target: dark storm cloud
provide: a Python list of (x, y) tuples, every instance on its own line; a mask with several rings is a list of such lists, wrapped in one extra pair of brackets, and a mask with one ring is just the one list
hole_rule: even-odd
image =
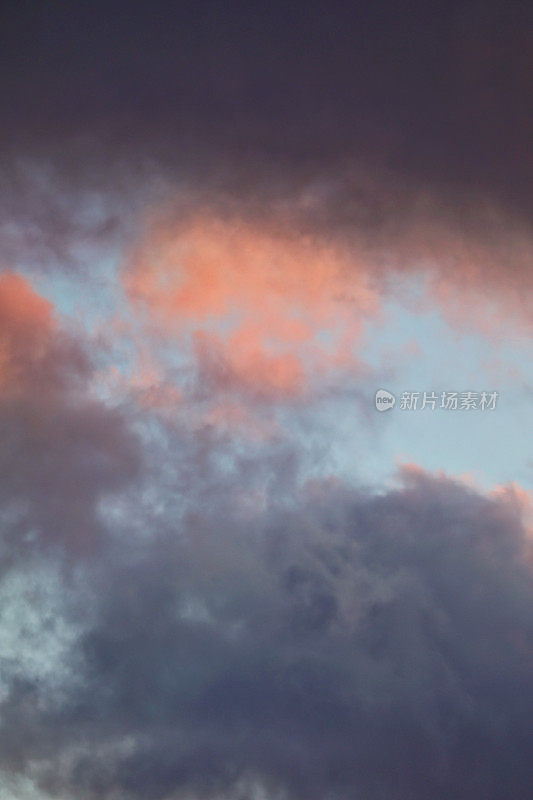
[(2, 13), (2, 79), (4, 153), (58, 154), (68, 160), (69, 143), (80, 138), (87, 144), (87, 159), (93, 147), (108, 164), (120, 153), (177, 165), (180, 171), (223, 174), (225, 170), (243, 170), (258, 162), (275, 162), (283, 170), (336, 169), (355, 157), (444, 190), (453, 186), (481, 192), (524, 211), (531, 202), (531, 8), (527, 2), (493, 2), (337, 3), (266, 4), (260, 3), (21, 3), (4, 5)]
[(506, 314), (528, 317), (524, 290), (531, 288), (531, 95), (531, 7), (525, 2), (445, 2), (269, 5), (258, 3), (6, 3), (2, 9), (0, 91), (3, 115), (0, 161), (0, 259), (3, 266), (32, 268), (84, 266), (87, 274), (94, 269), (94, 259), (133, 246), (154, 208), (179, 217), (186, 207), (208, 207), (218, 213), (350, 242), (378, 281), (398, 269), (402, 272), (437, 264), (437, 281), (465, 288), (470, 306), (496, 298)]
[[(216, 491), (179, 522), (171, 513), (159, 518), (157, 539), (110, 547), (106, 560), (86, 574), (93, 597), (88, 625), (71, 652), (81, 678), (57, 706), (47, 702), (46, 690), (28, 679), (15, 681), (4, 704), (0, 742), (6, 766), (27, 772), (51, 793), (87, 798), (156, 798), (253, 794), (254, 787), (298, 798), (361, 796), (369, 800), (391, 796), (499, 800), (525, 795), (532, 777), (527, 753), (532, 706), (531, 661), (533, 583), (524, 558), (525, 534), (512, 503), (487, 499), (449, 480), (408, 471), (403, 488), (379, 496), (320, 482), (299, 493), (276, 488), (265, 510), (244, 516), (238, 512), (238, 482), (221, 477)], [(253, 464), (242, 471), (249, 483)]]
[(132, 234), (140, 203), (149, 203), (154, 192), (150, 185), (154, 183), (153, 169), (149, 171), (130, 161), (126, 170), (119, 155), (102, 158), (102, 154), (90, 153), (83, 141), (72, 142), (66, 147), (52, 148), (37, 157), (29, 152), (8, 153), (0, 164), (0, 262), (3, 267), (19, 267), (38, 270), (59, 268), (85, 277), (94, 270), (94, 252), (98, 252), (100, 259), (113, 254), (114, 249), (124, 244), (125, 237)]

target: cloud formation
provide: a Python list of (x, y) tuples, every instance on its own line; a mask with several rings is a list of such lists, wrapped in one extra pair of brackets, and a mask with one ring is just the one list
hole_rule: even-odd
[(357, 271), (346, 249), (310, 236), (298, 236), (292, 230), (268, 229), (241, 218), (223, 219), (207, 212), (160, 224), (151, 232), (126, 262), (123, 274), (126, 290), (133, 303), (148, 313), (151, 321), (166, 336), (186, 347), (185, 334), (192, 335), (202, 372), (212, 382), (263, 395), (297, 395), (304, 392), (312, 378), (344, 366), (358, 367), (354, 349), (363, 329), (364, 322), (378, 314), (379, 300), (364, 271)]
[[(184, 206), (215, 208), (214, 220), (196, 220), (196, 238), (214, 236), (214, 225), (227, 225), (228, 206), (243, 238), (254, 235), (256, 249), (282, 220), (282, 237), (319, 239), (317, 254), (350, 245), (360, 276), (361, 264), (371, 277), (391, 276), (387, 289), (405, 274), (429, 275), (433, 296), (456, 323), (474, 322), (505, 336), (501, 318), (531, 322), (525, 295), (531, 288), (531, 170), (528, 101), (531, 91), (528, 38), (532, 13), (526, 3), (486, 3), (416, 3), (407, 10), (388, 2), (382, 11), (333, 3), (325, 15), (317, 3), (308, 3), (301, 13), (269, 6), (209, 3), (203, 10), (188, 2), (151, 14), (139, 4), (113, 13), (102, 8), (102, 18), (78, 3), (72, 14), (60, 5), (45, 12), (35, 3), (5, 13), (3, 52), (8, 60), (0, 85), (6, 109), (5, 146), (0, 154), (2, 229), (0, 254), (5, 265), (35, 269), (84, 266), (87, 274), (93, 271), (94, 253), (128, 249), (155, 208), (180, 217)], [(302, 270), (293, 264), (295, 281)]]
[(531, 610), (533, 579), (525, 558), (525, 535), (516, 504), (486, 497), (452, 480), (409, 469), (399, 489), (382, 494), (369, 494), (339, 483), (310, 483), (290, 499), (272, 495), (266, 507), (244, 517), (237, 512), (235, 483), (182, 520), (159, 518), (160, 535), (125, 550), (110, 548), (104, 561), (86, 573), (90, 613), (69, 654), (81, 673), (60, 704), (50, 707), (45, 690), (29, 677), (12, 683), (3, 705), (2, 749), (4, 764), (27, 772), (51, 796), (156, 798), (264, 794), (292, 798), (358, 795), (374, 800), (396, 791), (407, 797), (510, 798), (526, 793), (531, 777), (526, 754), (531, 706)]
[(96, 503), (100, 494), (115, 491), (133, 478), (138, 468), (139, 456), (136, 443), (119, 409), (108, 408), (90, 395), (89, 382), (93, 369), (87, 350), (58, 325), (50, 303), (35, 293), (25, 279), (15, 273), (5, 272), (0, 275), (0, 425), (2, 440), (0, 467), (3, 477), (0, 492), (4, 503), (5, 525), (3, 532), (6, 559), (9, 564), (10, 553), (32, 548), (35, 540), (38, 547), (60, 542), (73, 551), (93, 548), (100, 531)]
[[(531, 331), (533, 233), (531, 226), (531, 3), (494, 0), (359, 3), (187, 2), (29, 3), (3, 7), (0, 28), (0, 101), (4, 110), (0, 154), (0, 791), (28, 800), (385, 800), (516, 800), (531, 794), (530, 728), (533, 709), (533, 547), (530, 491), (506, 479), (522, 453), (527, 392), (520, 341)], [(408, 379), (444, 378), (460, 360), (461, 378), (501, 381), (502, 413), (440, 414), (437, 436), (428, 414), (379, 415), (373, 409), (374, 380), (396, 392), (389, 379), (418, 359)], [(489, 490), (423, 467), (454, 464), (453, 446), (464, 449), (475, 470), (494, 456), (497, 487)], [(416, 437), (423, 466), (406, 466), (384, 486), (365, 486), (355, 477), (386, 474), (379, 438), (391, 429), (390, 462)]]

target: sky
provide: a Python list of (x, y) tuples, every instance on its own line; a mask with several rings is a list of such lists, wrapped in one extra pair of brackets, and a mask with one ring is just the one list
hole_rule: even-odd
[(531, 721), (533, 712), (533, 380), (532, 321), (533, 247), (533, 15), (530, 3), (496, 0), (401, 2), (55, 2), (5, 2), (0, 15), (0, 800), (518, 800), (533, 792)]

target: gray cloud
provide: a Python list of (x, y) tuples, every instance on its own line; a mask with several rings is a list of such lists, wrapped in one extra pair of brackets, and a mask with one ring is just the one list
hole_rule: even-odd
[[(127, 797), (217, 796), (261, 786), (269, 795), (384, 798), (395, 791), (406, 797), (511, 798), (526, 793), (531, 777), (526, 754), (531, 703), (532, 579), (525, 560), (525, 534), (516, 511), (506, 502), (488, 499), (447, 479), (407, 473), (403, 488), (377, 496), (341, 485), (315, 484), (299, 490), (271, 491), (264, 510), (242, 515), (238, 501), (242, 490), (234, 476), (219, 479), (219, 490), (177, 518), (172, 511), (142, 523), (150, 526), (150, 537), (133, 537), (127, 525), (113, 539), (103, 560), (86, 571), (89, 600), (86, 623), (70, 650), (82, 679), (51, 709), (44, 690), (30, 678), (13, 683), (5, 703), (1, 745), (7, 765), (29, 770), (52, 795), (111, 798), (117, 790)], [(259, 471), (251, 483), (263, 483)]]
[(277, 161), (288, 169), (330, 165), (358, 156), (441, 186), (469, 186), (496, 195), (512, 206), (530, 207), (531, 166), (528, 160), (531, 122), (528, 104), (531, 89), (530, 50), (531, 7), (524, 2), (453, 3), (438, 1), (401, 8), (390, 2), (381, 7), (330, 3), (327, 9), (315, 2), (289, 8), (283, 4), (207, 3), (159, 4), (157, 12), (143, 3), (43, 7), (32, 2), (3, 9), (2, 51), (5, 62), (0, 88), (5, 110), (5, 146), (37, 152), (81, 136), (112, 158), (117, 150), (171, 158), (186, 153), (183, 163), (221, 172), (225, 163), (246, 166), (256, 160)]

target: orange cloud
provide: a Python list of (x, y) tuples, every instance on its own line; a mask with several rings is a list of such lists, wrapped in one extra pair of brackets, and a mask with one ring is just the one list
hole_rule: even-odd
[(0, 317), (3, 321), (3, 326), (13, 328), (22, 334), (38, 330), (42, 331), (51, 329), (53, 325), (52, 316), (52, 304), (40, 296), (34, 291), (28, 281), (18, 274), (11, 271), (5, 271), (0, 274)]
[(222, 385), (233, 383), (271, 396), (297, 394), (306, 388), (312, 375), (323, 374), (327, 369), (357, 364), (352, 347), (361, 334), (364, 322), (378, 311), (378, 299), (364, 270), (356, 268), (348, 250), (331, 243), (242, 219), (224, 219), (209, 213), (195, 213), (179, 224), (155, 226), (131, 258), (124, 273), (125, 286), (130, 298), (148, 311), (151, 320), (168, 336), (195, 334), (196, 352)]
[(54, 317), (52, 304), (35, 292), (27, 280), (15, 272), (5, 271), (0, 274), (0, 397), (14, 397), (25, 391), (46, 394), (64, 385), (67, 371), (70, 375), (79, 375), (87, 370), (87, 360), (83, 353), (59, 331)]
[(271, 400), (301, 397), (312, 387), (331, 380), (332, 375), (361, 368), (364, 324), (379, 316), (382, 297), (389, 296), (412, 305), (409, 276), (424, 277), (425, 292), (417, 292), (415, 312), (438, 306), (451, 325), (471, 328), (491, 336), (505, 334), (511, 321), (516, 332), (527, 325), (528, 311), (522, 285), (532, 244), (525, 230), (502, 219), (498, 212), (487, 208), (464, 220), (430, 198), (415, 203), (409, 196), (394, 225), (370, 232), (333, 226), (329, 234), (325, 224), (312, 225), (297, 213), (286, 213), (287, 223), (279, 210), (226, 213), (222, 202), (216, 210), (189, 206), (179, 219), (155, 218), (126, 260), (122, 274), (124, 287), (137, 312), (137, 324), (152, 337), (154, 332), (168, 343), (175, 342), (181, 356), (194, 358), (197, 369), (215, 392), (238, 392)]
[(0, 274), (0, 391), (4, 393), (15, 388), (32, 362), (38, 361), (42, 355), (53, 330), (53, 322), (50, 303), (35, 293), (27, 281), (15, 272), (6, 271)]
[(347, 280), (351, 277), (359, 305), (368, 308), (375, 301), (360, 275), (355, 278), (345, 255), (336, 247), (284, 232), (274, 231), (243, 220), (225, 220), (209, 214), (196, 214), (180, 225), (155, 229), (134, 257), (132, 265), (126, 276), (127, 286), (132, 296), (142, 299), (168, 321), (175, 322), (178, 314), (198, 320), (227, 313), (235, 309), (275, 317), (281, 306), (296, 308), (305, 316), (300, 321), (292, 314), (277, 321), (281, 329), (274, 332), (290, 337), (292, 333), (297, 339), (308, 334), (306, 323), (326, 318), (347, 288)]
[(304, 385), (304, 370), (301, 361), (292, 353), (270, 354), (263, 349), (261, 337), (243, 327), (225, 340), (202, 332), (195, 335), (196, 353), (204, 377), (210, 384), (222, 389), (229, 389), (236, 387), (262, 397), (291, 396), (299, 393)]

